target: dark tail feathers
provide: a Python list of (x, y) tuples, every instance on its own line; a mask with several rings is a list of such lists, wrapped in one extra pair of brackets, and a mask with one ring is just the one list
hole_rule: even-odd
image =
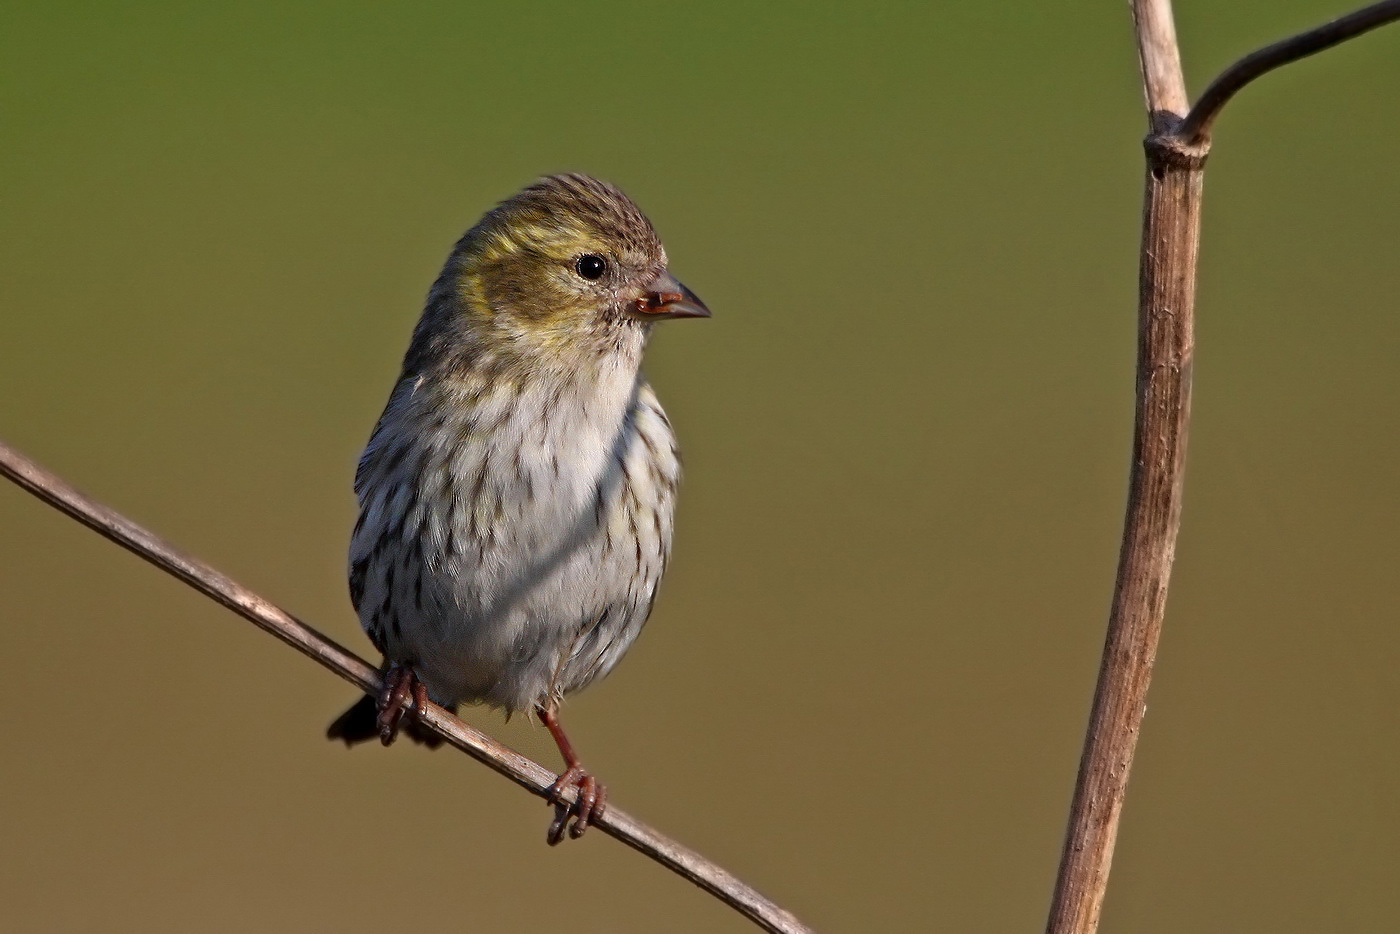
[[(380, 739), (377, 718), (378, 713), (376, 701), (368, 696), (364, 696), (327, 727), (326, 737), (331, 740), (341, 739), (348, 747), (367, 741)], [(443, 743), (442, 738), (420, 725), (409, 710), (405, 715), (400, 730), (413, 741), (429, 748), (436, 748)]]

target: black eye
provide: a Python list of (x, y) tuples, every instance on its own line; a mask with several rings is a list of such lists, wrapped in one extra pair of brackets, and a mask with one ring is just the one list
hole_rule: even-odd
[(588, 280), (597, 280), (603, 276), (607, 268), (607, 261), (601, 256), (594, 254), (584, 254), (575, 261), (575, 269), (580, 276)]

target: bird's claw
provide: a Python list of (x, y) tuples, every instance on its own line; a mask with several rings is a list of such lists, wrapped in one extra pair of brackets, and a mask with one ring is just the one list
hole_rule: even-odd
[[(569, 766), (550, 787), (547, 798), (555, 806), (555, 815), (547, 834), (547, 841), (552, 847), (563, 840), (566, 829), (570, 838), (576, 839), (582, 836), (591, 824), (605, 813), (607, 796), (606, 787), (599, 782), (578, 763)], [(573, 802), (566, 801), (564, 795), (571, 786), (576, 792)]]
[(378, 699), (377, 727), (382, 744), (388, 746), (396, 739), (404, 714), (411, 708), (416, 712), (424, 709), (428, 701), (427, 686), (418, 678), (411, 666), (394, 664), (384, 674), (383, 688)]

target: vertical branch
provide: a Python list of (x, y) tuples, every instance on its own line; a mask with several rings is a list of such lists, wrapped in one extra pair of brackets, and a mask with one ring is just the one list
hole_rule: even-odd
[(1168, 135), (1188, 107), (1169, 0), (1136, 0), (1133, 5), (1145, 93), (1152, 131), (1148, 139), (1140, 265), (1135, 424), (1127, 509), (1109, 625), (1048, 925), (1049, 934), (1089, 934), (1097, 929), (1123, 804), (1159, 640), (1180, 519), (1191, 386), (1196, 268), (1205, 146), (1187, 149)]
[(1135, 426), (1127, 509), (1110, 620), (1047, 928), (1048, 934), (1091, 934), (1097, 930), (1123, 804), (1159, 640), (1181, 512), (1194, 342), (1194, 306), (1203, 174), (1213, 124), (1225, 104), (1248, 83), (1278, 67), (1400, 19), (1400, 0), (1385, 0), (1245, 56), (1216, 78), (1189, 113), (1170, 0), (1131, 0), (1150, 127), (1145, 145), (1147, 161), (1140, 263)]
[(1127, 511), (1108, 630), (1049, 923), (1049, 934), (1089, 934), (1097, 929), (1129, 773), (1143, 716), (1160, 634), (1180, 518), (1190, 400), (1195, 283), (1203, 157), (1194, 158), (1149, 139), (1140, 280), (1136, 416)]

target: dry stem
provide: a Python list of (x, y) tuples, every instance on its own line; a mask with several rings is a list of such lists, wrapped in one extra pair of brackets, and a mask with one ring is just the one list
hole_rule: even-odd
[(1092, 934), (1098, 926), (1120, 818), (1158, 644), (1180, 520), (1194, 345), (1194, 305), (1203, 173), (1213, 121), (1227, 101), (1246, 84), (1273, 69), (1400, 18), (1400, 0), (1389, 0), (1244, 57), (1215, 80), (1184, 120), (1187, 99), (1169, 0), (1132, 0), (1149, 124), (1141, 252), (1135, 425), (1128, 500), (1118, 570), (1107, 635), (1048, 923), (1047, 934)]

